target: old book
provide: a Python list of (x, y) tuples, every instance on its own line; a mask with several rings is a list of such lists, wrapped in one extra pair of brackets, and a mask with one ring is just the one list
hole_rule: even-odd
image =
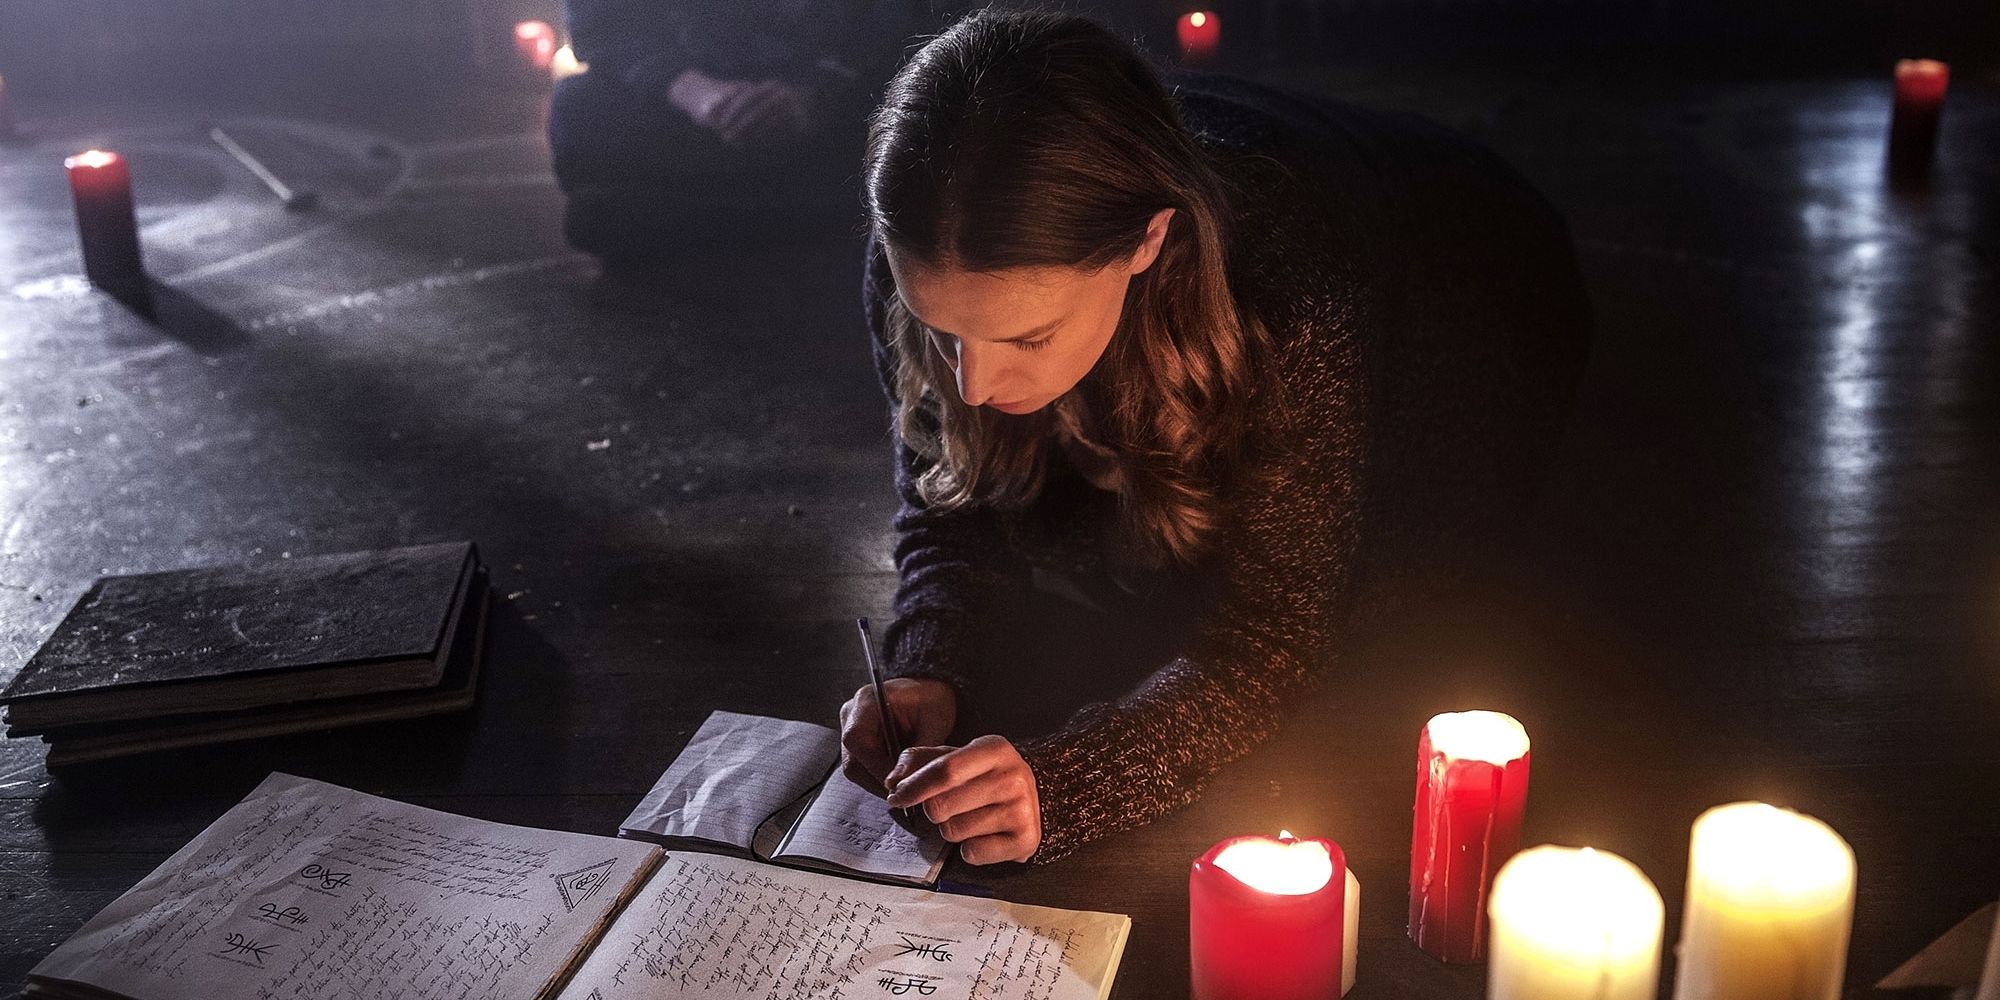
[(1101, 1000), (1108, 995), (1130, 928), (1129, 917), (1032, 906), (854, 881), (711, 854), (673, 852), (632, 840), (510, 826), (413, 806), (298, 777), (275, 773), (174, 856), (102, 911), (28, 973), (27, 997), (204, 1000), (215, 997), (281, 997), (299, 1000), (375, 997), (433, 1000), (495, 997), (576, 1000), (794, 1000), (838, 996), (919, 996), (974, 1000)]
[(365, 723), (400, 720), (466, 710), (474, 704), (484, 652), (484, 639), (490, 604), (488, 575), (482, 567), (473, 574), (466, 600), (455, 608), (446, 630), (452, 636), (445, 674), (437, 687), (309, 701), (242, 711), (172, 716), (160, 721), (149, 720), (58, 729), (43, 736), (50, 744), (45, 766), (53, 768), (137, 754), (299, 732), (312, 732)]
[(12, 736), (83, 725), (227, 711), (438, 686), (446, 669), (449, 649), (446, 623), (463, 598), (478, 558), (471, 542), (451, 543), (101, 578), (85, 593), (1, 694)]

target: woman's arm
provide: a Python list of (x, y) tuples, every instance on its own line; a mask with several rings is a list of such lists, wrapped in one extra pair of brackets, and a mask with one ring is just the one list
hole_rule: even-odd
[(1053, 861), (1096, 837), (1143, 824), (1194, 799), (1216, 768), (1247, 753), (1274, 732), (1287, 706), (1318, 679), (1349, 610), (1365, 475), (1363, 386), (1359, 346), (1342, 326), (1331, 322), (1298, 334), (1281, 366), (1288, 415), (1270, 429), (1286, 438), (1284, 450), (1234, 496), (1217, 563), (1224, 573), (1218, 600), (1184, 655), (1160, 668), (1120, 701), (1085, 705), (1059, 731), (1018, 746), (1034, 773), (1041, 809), (1041, 843), (1030, 863)]

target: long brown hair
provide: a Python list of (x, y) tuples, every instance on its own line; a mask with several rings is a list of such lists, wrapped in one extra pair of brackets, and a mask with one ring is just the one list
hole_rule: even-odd
[(1024, 505), (1041, 491), (1061, 424), (1081, 430), (1116, 457), (1120, 513), (1130, 540), (1152, 561), (1195, 562), (1212, 542), (1229, 476), (1241, 455), (1268, 339), (1262, 324), (1240, 304), (1228, 281), (1229, 214), (1226, 183), (1185, 126), (1174, 98), (1140, 53), (1099, 24), (1075, 14), (987, 9), (968, 15), (923, 46), (895, 75), (870, 123), (864, 178), (867, 209), (876, 240), (923, 266), (985, 273), (1014, 268), (1063, 266), (1091, 272), (1129, 259), (1144, 241), (1148, 221), (1163, 207), (1176, 209), (1154, 263), (1132, 280), (1111, 345), (1084, 381), (1051, 406), (1028, 416), (1005, 416), (963, 403), (950, 372), (898, 295), (885, 301), (886, 334), (896, 354), (897, 428), (906, 443), (931, 462), (917, 479), (921, 495), (935, 507)]

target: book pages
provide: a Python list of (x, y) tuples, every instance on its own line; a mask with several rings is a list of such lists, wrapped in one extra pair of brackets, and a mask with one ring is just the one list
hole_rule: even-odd
[(503, 825), (426, 809), (288, 775), (274, 774), (175, 855), (110, 905), (30, 972), (31, 985), (53, 993), (104, 991), (145, 1000), (210, 1000), (217, 997), (305, 1000), (368, 997), (441, 1000), (477, 997), (546, 996), (661, 857), (658, 847), (618, 839)]
[(819, 861), (857, 872), (922, 883), (935, 883), (951, 846), (928, 822), (898, 823), (886, 801), (837, 772), (827, 779), (822, 789), (800, 817), (772, 859)]
[(562, 994), (562, 1000), (819, 1000), (823, 998), (906, 997), (946, 1000), (1102, 1000), (1110, 990), (1131, 924), (1126, 916), (1063, 910), (847, 880), (726, 857), (670, 851), (654, 876), (604, 935)]
[(827, 726), (716, 710), (706, 720), (621, 827), (621, 833), (700, 839), (749, 850), (758, 825), (816, 787), (837, 763), (840, 751), (838, 734)]

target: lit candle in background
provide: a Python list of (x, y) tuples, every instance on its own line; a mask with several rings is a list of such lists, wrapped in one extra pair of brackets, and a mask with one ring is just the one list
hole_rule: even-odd
[(1218, 843), (1193, 863), (1190, 878), (1190, 963), (1193, 1000), (1334, 1000), (1352, 988), (1356, 964), (1356, 934), (1360, 889), (1338, 845), (1324, 839), (1299, 840), (1284, 832), (1277, 839), (1258, 835), (1239, 837)]
[(1926, 59), (1898, 61), (1895, 68), (1895, 96), (1890, 138), (1891, 160), (1900, 167), (1917, 168), (1927, 166), (1935, 147), (1942, 105), (1948, 89), (1949, 66), (1942, 62)]
[(1210, 11), (1194, 11), (1182, 15), (1177, 24), (1177, 36), (1183, 61), (1190, 65), (1204, 66), (1212, 64), (1218, 55), (1220, 43), (1220, 23), (1217, 15)]
[(1502, 713), (1477, 711), (1440, 714), (1429, 721), (1420, 739), (1413, 822), (1409, 919), (1409, 934), (1422, 950), (1443, 962), (1477, 962), (1485, 954), (1487, 896), (1493, 875), (1517, 849), (1529, 778), (1529, 738), (1518, 721)]
[(1694, 823), (1675, 994), (1675, 1000), (1837, 1000), (1841, 996), (1852, 917), (1856, 868), (1852, 848), (1827, 825), (1809, 816), (1760, 803), (1741, 802), (1710, 809)]
[(550, 65), (552, 79), (560, 80), (586, 72), (589, 64), (580, 62), (576, 57), (571, 46), (566, 43), (556, 50)]
[(1487, 1000), (1653, 1000), (1657, 995), (1664, 912), (1662, 899), (1655, 886), (1637, 867), (1618, 855), (1601, 851), (1544, 846), (1522, 852), (1504, 865), (1495, 879), (1490, 902), (1490, 952)]
[(516, 48), (520, 57), (532, 70), (547, 73), (551, 68), (557, 47), (555, 31), (548, 23), (540, 21), (524, 21), (516, 25), (514, 33)]
[(145, 284), (129, 170), (125, 160), (116, 153), (93, 149), (65, 159), (64, 164), (73, 195), (86, 275), (93, 284), (119, 295), (144, 291)]

